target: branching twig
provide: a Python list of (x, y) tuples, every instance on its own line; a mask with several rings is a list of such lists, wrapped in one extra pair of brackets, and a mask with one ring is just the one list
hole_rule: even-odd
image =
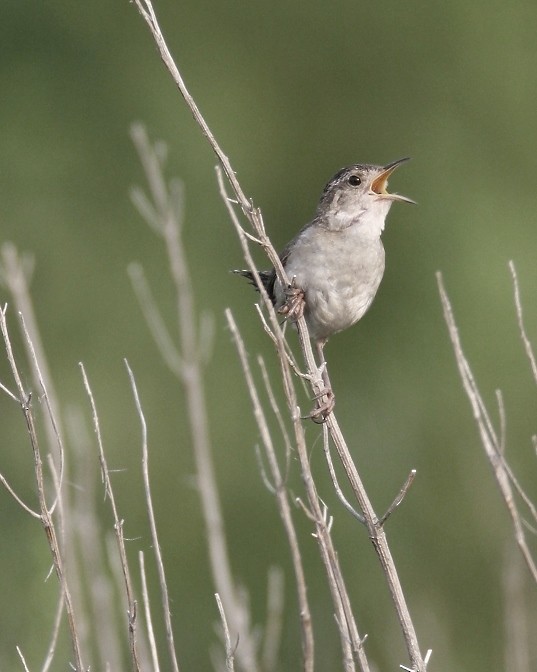
[(537, 385), (537, 363), (532, 344), (527, 334), (524, 323), (522, 305), (520, 297), (520, 293), (518, 279), (514, 263), (511, 259), (509, 262), (509, 268), (511, 273), (513, 285), (515, 306), (520, 333), (526, 354), (530, 363), (533, 376), (535, 382)]
[(412, 484), (417, 473), (415, 469), (412, 469), (410, 473), (402, 487), (390, 506), (388, 508), (384, 515), (383, 515), (379, 521), (380, 525), (384, 525), (384, 524), (397, 507), (402, 503)]
[(263, 671), (270, 672), (277, 668), (278, 656), (280, 648), (281, 636), (283, 625), (283, 617), (285, 598), (284, 574), (280, 567), (271, 567), (268, 574), (267, 589), (267, 611), (265, 625), (265, 631), (261, 658), (263, 663)]
[[(199, 345), (201, 338), (199, 334), (188, 266), (181, 236), (183, 209), (182, 197), (177, 188), (173, 191), (168, 186), (163, 174), (162, 153), (152, 146), (143, 127), (137, 125), (132, 128), (132, 136), (145, 171), (151, 194), (150, 210), (151, 214), (151, 226), (164, 240), (176, 296), (179, 348), (163, 327), (159, 327), (155, 337), (171, 369), (183, 384), (185, 391), (193, 448), (197, 471), (197, 482), (206, 528), (211, 568), (215, 585), (225, 607), (229, 625), (233, 632), (240, 633), (241, 645), (237, 653), (237, 660), (241, 669), (254, 672), (260, 668), (257, 659), (257, 639), (251, 627), (248, 606), (233, 578), (225, 534), (225, 527), (220, 504), (214, 467), (212, 459), (202, 367), (202, 360), (205, 356)], [(144, 315), (149, 318), (159, 314), (151, 294), (142, 287), (138, 278), (138, 294), (142, 299)], [(149, 325), (154, 333), (156, 327)]]
[[(6, 307), (0, 310), (0, 327), (6, 350), (8, 362), (19, 394), (19, 401), (25, 420), (34, 458), (34, 469), (39, 506), (39, 517), (45, 531), (52, 556), (54, 569), (57, 575), (66, 610), (77, 672), (83, 672), (84, 669), (73, 604), (65, 572), (64, 561), (57, 535), (56, 528), (49, 506), (47, 505), (41, 453), (35, 425), (35, 420), (31, 404), (31, 395), (25, 391), (12, 348), (6, 320)], [(34, 515), (36, 514), (27, 507), (23, 506), (24, 510)], [(20, 502), (20, 498), (15, 498)]]
[(271, 472), (276, 499), (290, 548), (297, 588), (302, 638), (303, 664), (304, 672), (312, 672), (314, 663), (314, 642), (310, 610), (307, 595), (306, 582), (299, 545), (293, 521), (287, 492), (277, 459), (264, 411), (261, 404), (253, 378), (242, 338), (230, 310), (226, 309), (226, 316), (231, 333), (236, 345), (253, 406), (256, 419)]
[(150, 652), (151, 652), (152, 668), (152, 672), (160, 672), (160, 665), (159, 665), (157, 648), (151, 615), (149, 594), (147, 586), (147, 581), (145, 567), (144, 555), (143, 551), (139, 551), (139, 560), (143, 602)]
[(323, 447), (331, 479), (336, 493), (342, 504), (360, 523), (365, 525), (365, 519), (350, 503), (345, 496), (339, 484), (330, 451), (330, 446), (328, 428), (325, 422), (323, 425)]
[(136, 637), (137, 615), (137, 604), (134, 594), (127, 557), (123, 529), (124, 521), (120, 519), (110, 478), (110, 474), (104, 452), (104, 448), (101, 435), (99, 417), (91, 388), (83, 364), (79, 363), (82, 374), (84, 386), (90, 402), (94, 428), (96, 435), (103, 482), (105, 487), (105, 492), (110, 501), (114, 522), (114, 528), (119, 554), (127, 602), (128, 629), (129, 645), (134, 672), (140, 672), (140, 667)]
[(215, 593), (215, 597), (217, 604), (223, 629), (226, 654), (226, 668), (227, 672), (234, 672), (234, 658), (236, 647), (232, 647), (230, 635), (226, 617), (222, 602), (218, 593)]
[[(328, 416), (328, 427), (344, 469), (367, 523), (368, 531), (384, 571), (401, 625), (411, 663), (417, 672), (425, 672), (426, 666), (421, 655), (415, 631), (384, 531), (369, 500), (333, 413)], [(240, 208), (252, 226), (255, 236), (259, 241), (276, 271), (279, 280), (285, 286), (289, 283), (277, 253), (266, 235), (261, 213), (245, 196), (227, 157), (220, 148), (187, 88), (165, 42), (150, 0), (135, 0), (137, 7), (148, 25), (159, 50), (161, 57), (194, 117), (218, 158), (224, 172), (231, 185)], [(247, 262), (260, 289), (263, 301), (269, 312), (272, 329), (277, 336), (277, 348), (279, 353), (285, 393), (289, 403), (297, 443), (304, 442), (299, 428), (300, 420), (289, 370), (286, 361), (285, 348), (275, 313), (259, 280), (258, 274), (248, 249), (249, 240), (241, 226), (233, 220)], [(315, 361), (305, 320), (302, 316), (296, 324), (314, 395), (320, 395), (324, 387), (321, 372)], [(231, 215), (233, 207), (227, 194), (222, 195)], [(358, 650), (363, 650), (360, 644)]]
[(524, 529), (513, 495), (511, 482), (501, 450), (501, 442), (497, 436), (467, 360), (463, 351), (451, 304), (445, 289), (441, 273), (437, 273), (437, 280), (445, 319), (463, 386), (471, 405), (484, 450), (492, 466), (497, 483), (512, 520), (516, 541), (535, 582), (537, 582), (537, 567), (526, 541)]
[(148, 458), (147, 427), (134, 376), (128, 362), (124, 360), (128, 373), (137, 411), (142, 429), (142, 469), (146, 503), (150, 526), (152, 545), (154, 551), (160, 585), (169, 656), (172, 672), (179, 672), (179, 667), (176, 655), (171, 617), (170, 604), (166, 577), (160, 544), (158, 536), (152, 498), (149, 475)]

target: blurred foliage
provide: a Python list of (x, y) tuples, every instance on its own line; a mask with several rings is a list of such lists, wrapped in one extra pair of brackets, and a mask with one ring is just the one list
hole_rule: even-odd
[[(381, 163), (409, 154), (415, 159), (394, 176), (391, 187), (416, 199), (419, 207), (394, 206), (384, 238), (388, 261), (385, 279), (372, 310), (358, 326), (334, 338), (327, 349), (339, 418), (377, 508), (386, 507), (412, 467), (419, 472), (412, 491), (388, 530), (423, 648), (433, 647), (432, 669), (483, 672), (503, 668), (505, 615), (502, 579), (505, 546), (513, 543), (511, 530), (483, 454), (459, 382), (441, 313), (433, 272), (443, 270), (469, 357), (486, 398), (494, 405), (494, 388), (503, 388), (508, 416), (508, 455), (535, 497), (535, 461), (529, 437), (535, 432), (535, 390), (518, 336), (507, 263), (512, 258), (518, 269), (530, 336), (537, 333), (536, 201), (537, 5), (529, 0), (432, 3), (390, 0), (386, 2), (207, 2), (156, 0), (157, 14), (183, 75), (246, 190), (261, 208), (275, 244), (281, 247), (312, 214), (324, 183), (340, 166), (357, 161)], [(217, 189), (212, 155), (164, 69), (143, 21), (128, 0), (81, 2), (9, 0), (0, 8), (0, 176), (0, 238), (36, 255), (33, 296), (50, 363), (63, 404), (87, 408), (77, 362), (83, 360), (94, 388), (110, 463), (125, 471), (114, 477), (133, 554), (150, 546), (139, 478), (140, 436), (122, 357), (127, 357), (136, 375), (148, 423), (155, 502), (169, 574), (179, 655), (184, 670), (208, 670), (216, 614), (198, 500), (191, 483), (193, 465), (181, 390), (160, 361), (130, 288), (125, 266), (133, 259), (142, 262), (173, 328), (173, 297), (161, 246), (130, 205), (129, 189), (143, 178), (127, 133), (132, 121), (141, 120), (169, 145), (169, 169), (184, 180), (187, 197), (186, 239), (198, 307), (215, 315), (217, 341), (206, 374), (212, 438), (235, 570), (251, 590), (254, 615), (263, 618), (267, 566), (276, 563), (286, 568), (289, 595), (281, 669), (297, 669), (300, 652), (288, 553), (272, 499), (259, 478), (253, 446), (258, 440), (238, 362), (223, 319), (223, 307), (231, 306), (252, 352), (272, 353), (252, 308), (254, 293), (228, 271), (243, 262)], [(55, 591), (42, 531), (2, 492), (0, 514), (1, 669), (19, 669), (14, 646), (21, 644), (31, 669), (38, 669), (51, 625)], [(371, 658), (385, 671), (406, 659), (381, 574), (365, 535), (339, 507), (326, 480), (318, 427), (308, 429), (321, 490), (336, 517), (335, 533)], [(339, 669), (338, 645), (321, 569), (306, 525), (298, 516), (311, 583), (310, 594), (317, 623), (319, 669)], [(20, 413), (5, 395), (0, 398), (2, 471), (30, 498), (31, 460)], [(1, 358), (0, 380), (7, 381), (7, 366)]]

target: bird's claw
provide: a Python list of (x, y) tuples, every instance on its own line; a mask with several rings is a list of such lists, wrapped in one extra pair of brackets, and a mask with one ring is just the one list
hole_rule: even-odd
[(317, 402), (312, 411), (305, 416), (302, 416), (302, 419), (310, 419), (317, 424), (322, 424), (326, 422), (328, 417), (333, 411), (335, 404), (335, 396), (331, 388), (323, 388), (314, 398)]
[(296, 321), (304, 315), (305, 301), (305, 296), (303, 290), (295, 286), (293, 277), (292, 282), (287, 287), (285, 291), (286, 298), (286, 302), (278, 309), (278, 313), (282, 314), (289, 320)]

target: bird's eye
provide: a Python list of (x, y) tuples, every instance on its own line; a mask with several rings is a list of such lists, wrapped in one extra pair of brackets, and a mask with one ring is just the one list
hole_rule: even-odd
[(361, 178), (356, 175), (352, 175), (348, 177), (348, 182), (350, 185), (355, 187), (360, 185), (361, 183)]

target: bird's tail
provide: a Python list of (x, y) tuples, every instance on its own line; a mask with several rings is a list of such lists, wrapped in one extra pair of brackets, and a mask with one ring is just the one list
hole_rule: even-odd
[[(274, 302), (274, 287), (275, 275), (274, 271), (258, 271), (259, 277), (264, 287), (272, 301)], [(259, 287), (253, 274), (250, 270), (233, 270), (234, 273), (244, 277), (259, 291)]]

